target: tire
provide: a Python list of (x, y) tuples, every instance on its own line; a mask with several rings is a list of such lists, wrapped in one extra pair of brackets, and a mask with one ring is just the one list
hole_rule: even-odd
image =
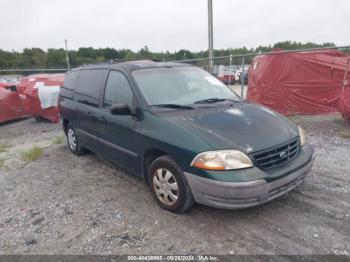
[(82, 155), (86, 154), (86, 149), (80, 146), (78, 139), (77, 134), (72, 124), (68, 124), (67, 129), (66, 135), (67, 137), (67, 143), (69, 148), (72, 153), (79, 156)]
[[(176, 213), (183, 213), (191, 208), (194, 204), (194, 200), (189, 186), (183, 172), (176, 162), (168, 156), (164, 155), (154, 160), (151, 164), (148, 169), (148, 180), (152, 194), (155, 200), (159, 206), (166, 210)], [(175, 200), (174, 196), (178, 196)], [(177, 186), (177, 191), (176, 188), (175, 183)]]

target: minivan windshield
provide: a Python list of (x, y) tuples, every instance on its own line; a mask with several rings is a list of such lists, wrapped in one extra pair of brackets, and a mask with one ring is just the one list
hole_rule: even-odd
[(182, 106), (194, 104), (209, 103), (215, 103), (227, 101), (239, 101), (239, 98), (226, 86), (216, 78), (202, 69), (195, 67), (162, 67), (160, 68), (151, 68), (134, 70), (132, 74), (149, 105), (171, 105), (174, 109), (174, 106)]

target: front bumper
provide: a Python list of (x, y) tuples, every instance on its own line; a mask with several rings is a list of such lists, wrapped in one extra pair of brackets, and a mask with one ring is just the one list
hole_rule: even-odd
[(244, 182), (228, 182), (215, 180), (202, 177), (185, 172), (185, 176), (190, 186), (194, 198), (197, 203), (219, 208), (228, 209), (237, 209), (255, 206), (272, 200), (288, 192), (298, 186), (305, 178), (312, 168), (314, 161), (314, 157), (313, 152), (308, 162), (305, 163), (291, 173), (269, 182), (265, 179), (261, 179)]

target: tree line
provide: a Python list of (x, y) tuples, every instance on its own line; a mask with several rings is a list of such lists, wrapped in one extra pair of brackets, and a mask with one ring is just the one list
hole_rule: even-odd
[[(121, 49), (117, 50), (113, 48), (104, 48), (82, 47), (77, 50), (69, 50), (69, 59), (72, 67), (76, 67), (85, 64), (106, 62), (112, 60), (127, 60), (150, 59), (165, 61), (204, 58), (208, 58), (208, 51), (203, 51), (193, 52), (184, 49), (174, 52), (151, 52), (147, 46), (137, 51), (133, 51), (129, 49)], [(11, 51), (7, 51), (0, 49), (0, 69), (5, 69), (62, 68), (67, 68), (65, 49), (52, 49), (44, 50), (40, 48), (25, 48), (22, 52)], [(249, 49), (245, 47), (239, 48), (235, 48), (219, 49), (214, 52), (215, 56), (223, 56), (253, 53), (268, 52), (275, 48), (280, 48), (288, 50), (309, 48), (328, 47), (335, 47), (335, 44), (330, 42), (319, 44), (310, 42), (306, 43), (291, 41), (279, 42), (273, 45), (261, 46)]]

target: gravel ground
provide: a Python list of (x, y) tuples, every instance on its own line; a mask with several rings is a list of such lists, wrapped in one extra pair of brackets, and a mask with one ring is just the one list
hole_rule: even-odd
[[(0, 254), (216, 254), (350, 254), (350, 125), (337, 117), (313, 118), (294, 117), (293, 121), (299, 122), (307, 131), (308, 140), (316, 147), (317, 157), (314, 168), (304, 183), (295, 190), (284, 196), (261, 206), (245, 210), (233, 211), (222, 210), (196, 205), (188, 213), (181, 215), (172, 214), (161, 209), (156, 205), (143, 181), (98, 158), (93, 154), (77, 157), (70, 153), (63, 136), (60, 125), (44, 123), (37, 123), (33, 118), (0, 126)], [(36, 160), (23, 160), (23, 152), (34, 147), (43, 148), (43, 155)]]

